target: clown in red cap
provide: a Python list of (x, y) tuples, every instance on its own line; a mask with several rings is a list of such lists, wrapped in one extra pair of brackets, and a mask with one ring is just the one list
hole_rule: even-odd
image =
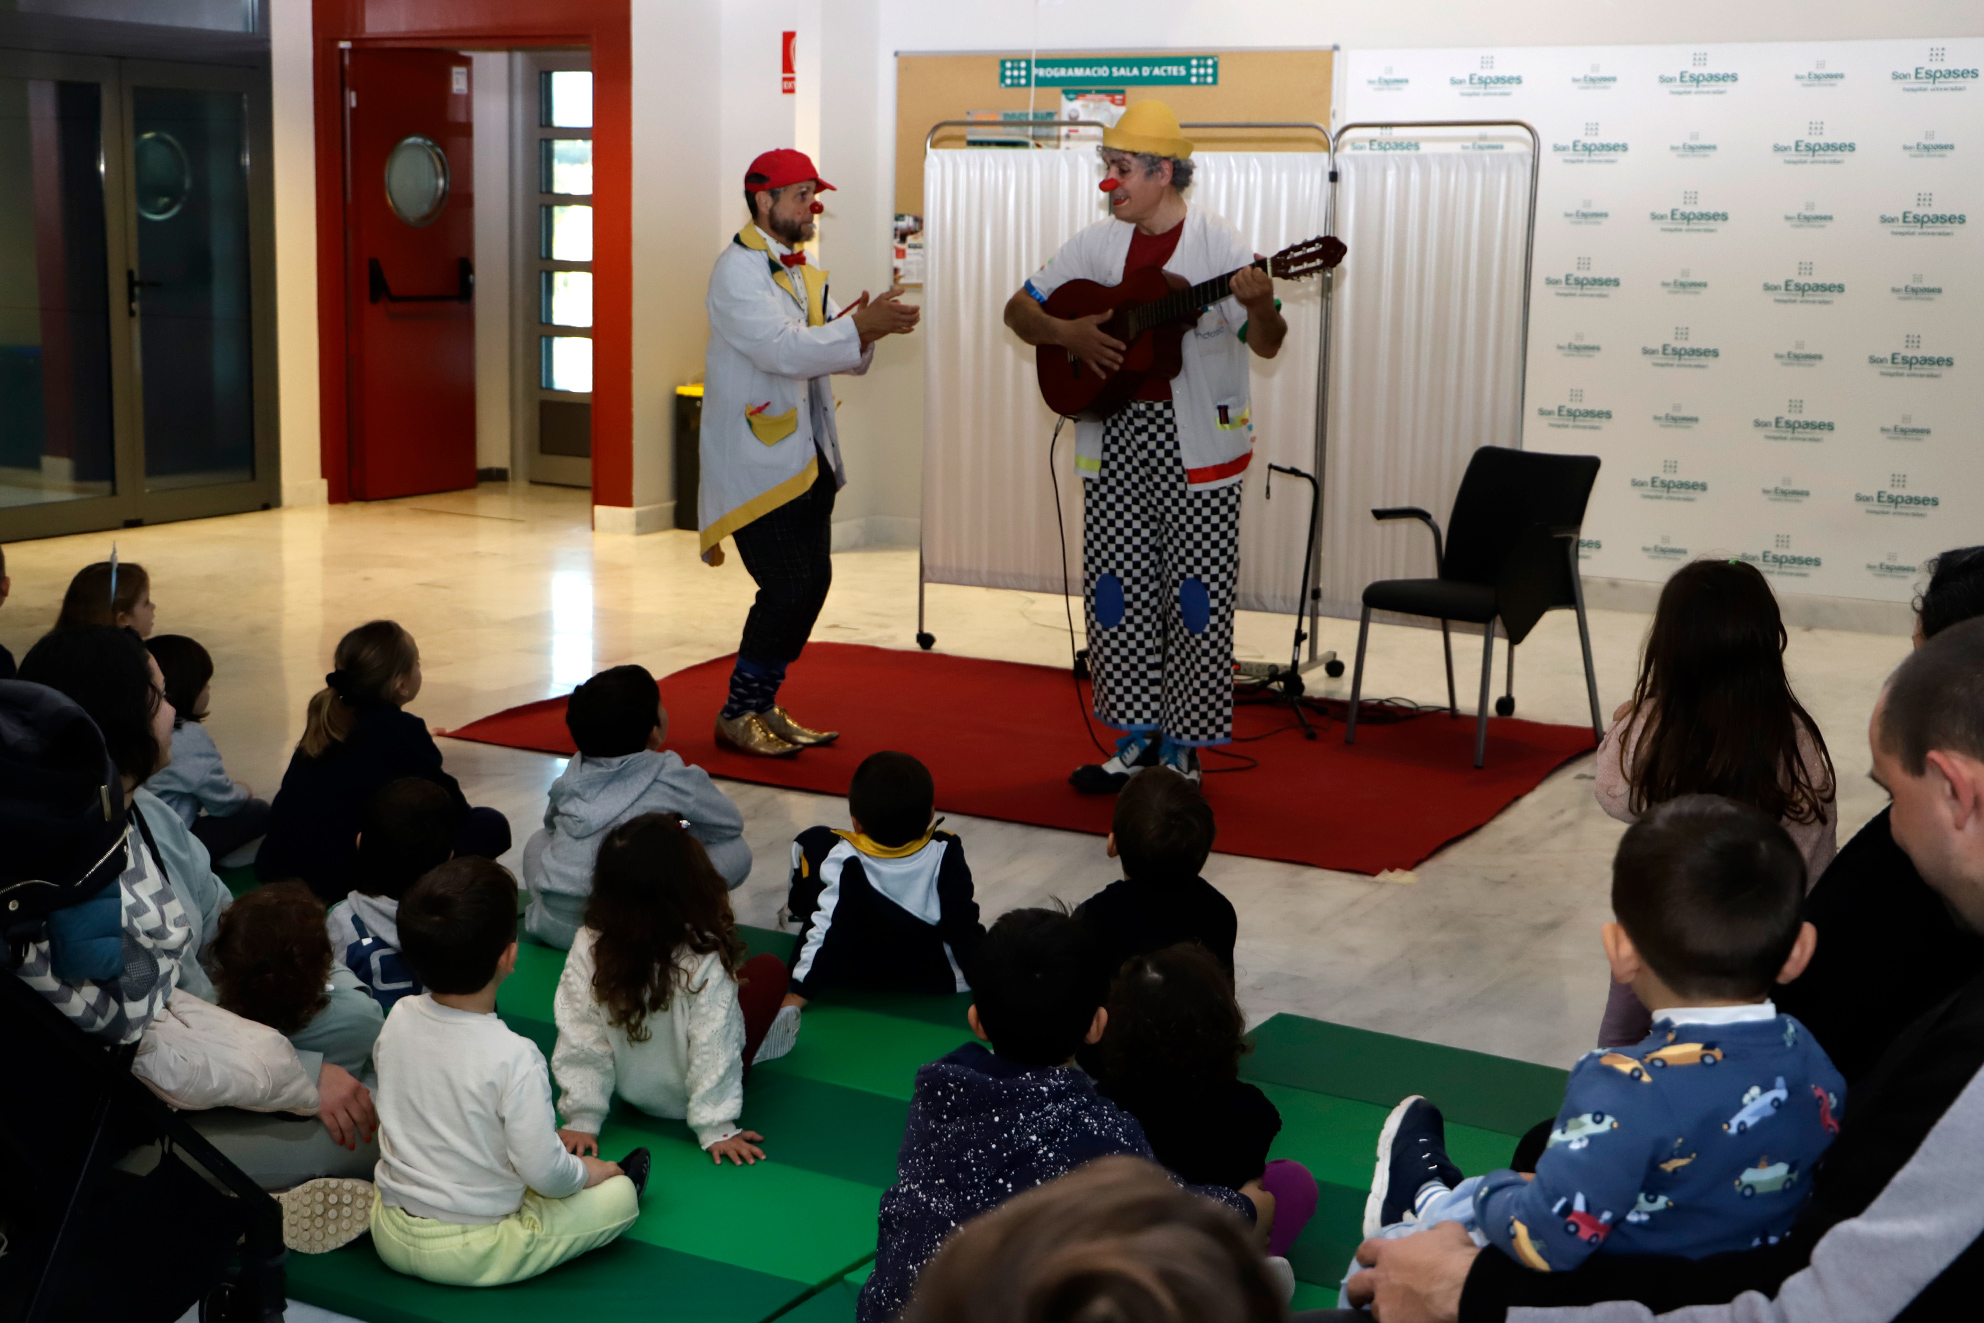
[(844, 308), (831, 297), (828, 273), (810, 261), (803, 247), (815, 237), (820, 194), (832, 190), (805, 153), (783, 148), (757, 156), (743, 177), (744, 197), (752, 217), (717, 258), (706, 301), (710, 321), (701, 427), (699, 513), (703, 559), (721, 565), (723, 538), (731, 537), (758, 590), (739, 645), (726, 703), (715, 721), (718, 742), (748, 753), (786, 758), (839, 736), (799, 724), (777, 700), (787, 668), (802, 651), (831, 584), (831, 517), (837, 492), (845, 483), (830, 375), (867, 371), (877, 339), (913, 330), (921, 310), (898, 301), (899, 287), (872, 301), (865, 292)]

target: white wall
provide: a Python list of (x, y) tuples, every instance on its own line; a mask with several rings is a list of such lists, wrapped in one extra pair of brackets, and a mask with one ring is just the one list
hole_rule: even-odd
[(278, 424), (280, 437), (281, 501), (284, 505), (324, 504), (328, 488), (321, 473), (317, 318), (314, 125), (310, 0), (269, 0), (272, 57), (273, 175), (275, 219)]

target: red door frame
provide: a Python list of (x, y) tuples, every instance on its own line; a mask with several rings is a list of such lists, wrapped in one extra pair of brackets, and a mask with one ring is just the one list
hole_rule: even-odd
[(350, 500), (345, 232), (345, 155), (341, 45), (463, 48), (590, 47), (594, 77), (594, 387), (591, 412), (593, 501), (596, 505), (632, 506), (631, 216), (631, 42), (628, 0), (410, 0), (314, 0), (313, 9), (321, 460), (332, 503)]

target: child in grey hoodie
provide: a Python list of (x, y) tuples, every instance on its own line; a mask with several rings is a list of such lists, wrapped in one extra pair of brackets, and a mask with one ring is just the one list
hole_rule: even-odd
[(732, 890), (746, 881), (753, 863), (740, 812), (704, 771), (663, 748), (669, 723), (653, 677), (643, 666), (623, 665), (599, 673), (572, 691), (565, 718), (578, 752), (551, 788), (543, 826), (525, 845), (522, 875), (531, 900), (525, 915), (526, 932), (549, 945), (569, 950), (582, 923), (600, 845), (613, 827), (646, 813), (668, 813), (685, 823)]

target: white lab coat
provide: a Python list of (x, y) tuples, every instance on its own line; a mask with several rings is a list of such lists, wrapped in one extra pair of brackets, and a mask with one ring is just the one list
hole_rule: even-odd
[(827, 377), (834, 373), (865, 373), (872, 360), (872, 346), (863, 346), (851, 317), (836, 319), (840, 308), (828, 297), (826, 272), (810, 265), (787, 269), (776, 260), (778, 250), (754, 224), (741, 231), (717, 258), (706, 302), (711, 328), (707, 349), (701, 429), (700, 542), (705, 552), (737, 529), (805, 493), (817, 479), (820, 456), (829, 464), (837, 487), (846, 483), (834, 418), (835, 403)]

